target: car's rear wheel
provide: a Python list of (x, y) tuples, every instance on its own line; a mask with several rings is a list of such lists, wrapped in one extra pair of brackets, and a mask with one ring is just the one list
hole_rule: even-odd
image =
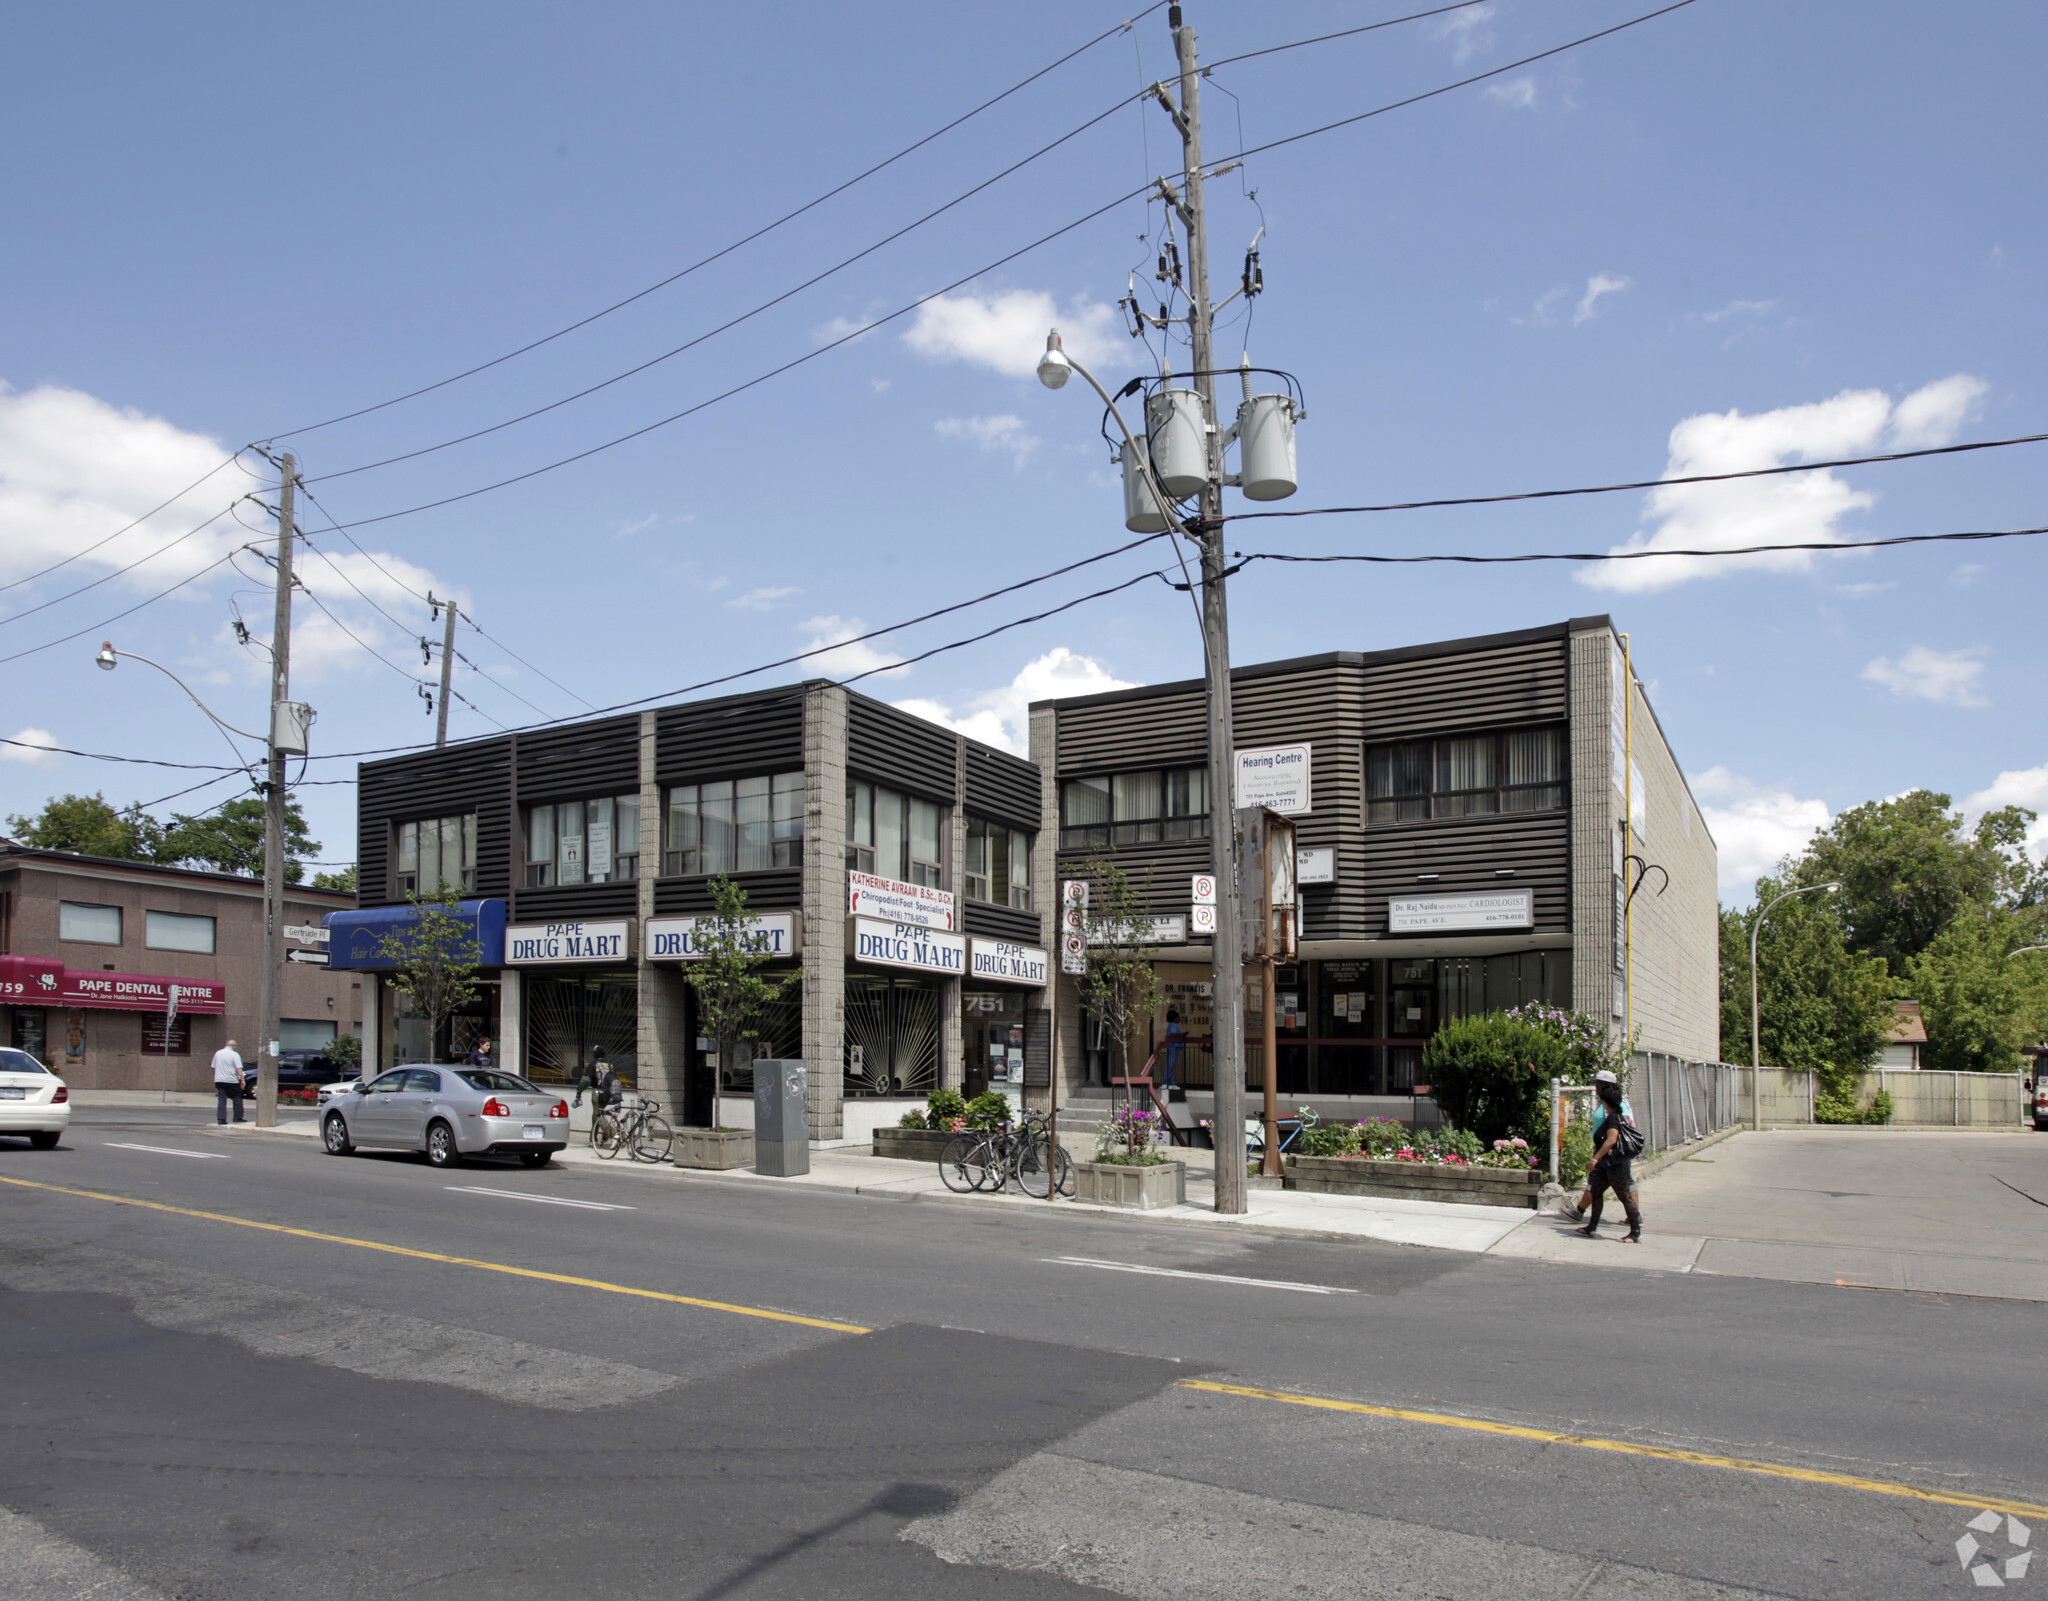
[(54, 1150), (58, 1144), (60, 1136), (57, 1131), (31, 1131), (28, 1136), (32, 1148), (38, 1150)]
[(453, 1130), (447, 1123), (437, 1120), (429, 1126), (426, 1136), (426, 1153), (429, 1164), (437, 1168), (450, 1168), (460, 1165), (462, 1158)]
[(323, 1122), (322, 1133), (324, 1146), (328, 1153), (337, 1156), (350, 1154), (354, 1148), (344, 1120), (339, 1114), (330, 1114)]
[(538, 1150), (522, 1150), (519, 1154), (520, 1159), (526, 1166), (536, 1168), (543, 1167), (548, 1164), (553, 1154), (548, 1148)]

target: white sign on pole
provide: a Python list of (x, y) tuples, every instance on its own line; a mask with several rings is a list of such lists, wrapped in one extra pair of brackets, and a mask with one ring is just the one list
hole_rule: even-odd
[(1311, 745), (1304, 744), (1236, 751), (1236, 808), (1261, 807), (1285, 815), (1305, 815), (1311, 811)]
[(1198, 934), (1215, 934), (1218, 924), (1218, 907), (1212, 903), (1192, 905), (1190, 926), (1191, 932)]
[(1103, 925), (1088, 936), (1088, 943), (1100, 945), (1123, 943), (1142, 945), (1177, 945), (1185, 942), (1188, 919), (1177, 914), (1136, 920), (1131, 926)]
[(1297, 867), (1297, 885), (1334, 884), (1336, 880), (1335, 851), (1332, 847), (1318, 848), (1298, 848), (1296, 853)]
[(1192, 880), (1191, 900), (1197, 906), (1215, 906), (1217, 897), (1216, 880), (1212, 875), (1195, 875)]
[(1085, 975), (1087, 968), (1085, 935), (1077, 932), (1069, 932), (1062, 935), (1062, 972), (1069, 975)]

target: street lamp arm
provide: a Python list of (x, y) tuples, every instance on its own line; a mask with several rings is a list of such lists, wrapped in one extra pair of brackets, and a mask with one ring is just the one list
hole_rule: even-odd
[(2048, 952), (2048, 944), (2039, 944), (2017, 948), (2007, 954), (2007, 959), (2030, 952)]
[(219, 727), (242, 737), (263, 742), (266, 736), (240, 729), (228, 724), (214, 713), (179, 676), (160, 663), (136, 653), (116, 649), (107, 641), (96, 659), (100, 667), (111, 670), (115, 664), (115, 657), (135, 660), (151, 666), (172, 679), (204, 714)]

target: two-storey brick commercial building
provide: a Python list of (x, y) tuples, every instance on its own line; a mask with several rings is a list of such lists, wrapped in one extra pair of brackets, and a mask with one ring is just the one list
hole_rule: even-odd
[[(1519, 632), (1369, 653), (1338, 652), (1233, 669), (1234, 735), (1241, 762), (1261, 752), (1309, 776), (1298, 816), (1300, 959), (1279, 970), (1276, 1002), (1279, 1092), (1338, 1113), (1379, 1111), (1382, 1096), (1407, 1106), (1424, 1045), (1443, 1018), (1537, 1001), (1576, 1008), (1621, 1029), (1628, 1013), (1643, 1049), (1708, 1059), (1718, 1054), (1716, 849), (1642, 689), (1624, 674), (1622, 642), (1604, 615)], [(1194, 1036), (1209, 1032), (1210, 943), (1190, 932), (1191, 878), (1211, 869), (1211, 831), (1230, 815), (1207, 794), (1206, 699), (1199, 680), (1033, 704), (1030, 736), (1058, 846), (1042, 854), (1037, 901), (1055, 905), (1060, 880), (1081, 876), (1090, 848), (1108, 850), (1149, 892), (1166, 1000), (1132, 1049), (1139, 1060), (1163, 1034), (1168, 1006)], [(1058, 1064), (1063, 1087), (1099, 1085), (1114, 1073), (1099, 1032), (1083, 1018), (1073, 982), (1058, 983)], [(1249, 1078), (1263, 1084), (1263, 1015), (1247, 1012)], [(1207, 1052), (1188, 1050), (1182, 1080), (1198, 1093), (1208, 1082)], [(1622, 885), (1653, 864), (1626, 920)], [(1633, 827), (1623, 820), (1624, 793), (1633, 795)]]
[[(211, 1057), (228, 1038), (237, 1038), (247, 1062), (256, 1061), (263, 948), (263, 888), (259, 881), (233, 875), (32, 848), (0, 839), (0, 1040), (37, 1056), (78, 1089), (208, 1090)], [(325, 915), (354, 905), (353, 894), (287, 886), (281, 1041), (284, 1049), (323, 1049), (339, 1035), (360, 1032), (360, 986), (356, 976), (327, 970)]]
[[(543, 1083), (568, 1084), (595, 1059), (607, 1062), (697, 1126), (709, 1122), (716, 1083), (727, 1122), (747, 1121), (753, 1056), (800, 1057), (811, 1065), (813, 1138), (859, 1137), (941, 1083), (974, 1089), (1044, 1073), (1049, 1051), (1045, 922), (1037, 899), (1042, 783), (1033, 764), (827, 682), (812, 683), (486, 739), (362, 765), (359, 790), (360, 910), (329, 919), (334, 961), (365, 982), (365, 1062), (379, 1065), (460, 1054), (485, 1032), (499, 1040), (499, 1060)], [(774, 971), (797, 975), (757, 1048), (719, 1060), (682, 975), (719, 873), (741, 885)], [(410, 899), (457, 885), (483, 962), (480, 1000), (429, 1041), (424, 1019), (399, 1015), (381, 939), (412, 917)]]

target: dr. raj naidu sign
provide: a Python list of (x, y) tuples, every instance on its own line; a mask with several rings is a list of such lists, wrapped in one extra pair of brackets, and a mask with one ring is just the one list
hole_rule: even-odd
[(1529, 889), (1507, 891), (1389, 899), (1388, 931), (1392, 934), (1530, 929), (1533, 925), (1533, 895)]

